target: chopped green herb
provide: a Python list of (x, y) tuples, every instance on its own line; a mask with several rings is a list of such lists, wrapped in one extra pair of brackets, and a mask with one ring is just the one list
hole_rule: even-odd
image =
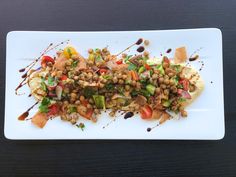
[(49, 112), (48, 111), (48, 107), (50, 103), (50, 99), (46, 97), (44, 97), (39, 107), (39, 111), (45, 113)]
[(82, 129), (80, 130), (84, 131), (85, 125), (84, 123), (79, 123), (81, 124), (76, 124), (76, 127)]
[(78, 65), (79, 60), (74, 60), (71, 65), (73, 68), (77, 67), (77, 63)]
[(122, 95), (124, 95), (124, 88), (122, 87), (117, 87), (118, 92)]
[(70, 114), (74, 112), (77, 112), (77, 108), (75, 106), (71, 106), (70, 108), (69, 106), (68, 113)]
[(106, 84), (105, 87), (107, 90), (113, 90), (114, 89), (114, 85), (110, 83), (108, 84)]
[(178, 99), (178, 102), (185, 102), (186, 100), (186, 99), (181, 97), (181, 98)]
[(55, 84), (55, 80), (56, 82), (55, 78), (54, 78), (50, 76), (48, 76), (48, 85), (50, 86), (54, 86)]
[(72, 54), (71, 50), (68, 46), (67, 51), (69, 55), (70, 58), (72, 56)]
[(149, 98), (151, 95), (147, 90), (143, 89), (142, 90), (141, 88), (140, 93), (147, 98)]
[(129, 63), (128, 68), (128, 70), (136, 70), (137, 68), (137, 66), (135, 64), (131, 63)]
[(83, 92), (83, 94), (86, 98), (90, 98), (91, 97), (95, 94), (96, 94), (96, 92), (93, 88), (89, 87), (86, 87)]
[(45, 91), (47, 91), (47, 87), (45, 83), (45, 79), (42, 77), (41, 76), (41, 81), (40, 85), (42, 90)]
[(134, 97), (138, 95), (138, 92), (135, 90), (134, 89), (131, 93), (131, 96)]
[(125, 57), (124, 62), (127, 63), (128, 61), (132, 56), (133, 55), (129, 55)]
[(103, 77), (103, 78), (108, 80), (113, 78), (112, 77), (111, 75), (105, 75), (101, 77)]
[(181, 65), (171, 65), (172, 68), (178, 73), (181, 71), (182, 67)]

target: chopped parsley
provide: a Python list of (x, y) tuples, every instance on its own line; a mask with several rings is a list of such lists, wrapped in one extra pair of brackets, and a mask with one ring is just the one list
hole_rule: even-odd
[(73, 68), (77, 67), (77, 65), (79, 61), (78, 60), (74, 60), (71, 65)]
[(101, 77), (103, 77), (103, 78), (108, 80), (113, 78), (112, 77), (111, 75), (105, 75)]
[(42, 77), (41, 76), (41, 81), (40, 85), (42, 90), (45, 91), (47, 91), (47, 87), (45, 83), (45, 79)]
[(83, 123), (78, 123), (80, 124), (76, 124), (76, 127), (81, 129), (83, 132), (85, 128), (85, 124)]
[(70, 108), (69, 106), (68, 113), (70, 114), (76, 112), (77, 112), (77, 108), (75, 106), (71, 106)]
[(56, 82), (55, 78), (54, 78), (50, 76), (48, 76), (48, 85), (50, 86), (54, 86)]
[(113, 90), (114, 89), (114, 85), (110, 83), (108, 84), (106, 84), (105, 87), (107, 90)]
[(128, 68), (128, 70), (136, 70), (137, 68), (137, 66), (135, 64), (131, 63), (129, 63)]
[(48, 107), (50, 104), (50, 99), (46, 97), (44, 97), (39, 107), (39, 111), (43, 113), (47, 113), (49, 110), (48, 111)]
[(132, 56), (133, 55), (129, 55), (125, 57), (124, 62), (127, 63), (128, 61)]

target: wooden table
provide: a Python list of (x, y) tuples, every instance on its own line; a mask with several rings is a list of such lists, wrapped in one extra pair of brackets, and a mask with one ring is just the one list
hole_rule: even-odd
[[(0, 109), (1, 115), (0, 130), (0, 176), (51, 176), (129, 176), (135, 177), (140, 176), (198, 176), (221, 176), (236, 176), (236, 103), (235, 99), (236, 81), (236, 6), (236, 0), (216, 0), (181, 0), (177, 1), (171, 0), (79, 0), (4, 0), (0, 0), (0, 96), (1, 104)], [(60, 31), (129, 30), (198, 28), (200, 27), (216, 27), (221, 29), (223, 33), (224, 61), (224, 77), (226, 132), (225, 138), (220, 141), (12, 141), (4, 139), (4, 113), (5, 65), (6, 33), (13, 30), (37, 30)]]

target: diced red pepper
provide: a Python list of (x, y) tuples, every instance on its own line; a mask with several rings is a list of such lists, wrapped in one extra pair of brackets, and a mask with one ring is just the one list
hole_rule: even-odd
[(120, 65), (121, 63), (122, 65), (123, 61), (121, 58), (120, 60), (116, 61), (116, 64)]
[(108, 72), (107, 71), (107, 69), (102, 68), (98, 70), (100, 71), (99, 72), (100, 74)]
[(82, 105), (84, 105), (86, 107), (88, 104), (89, 103), (88, 100), (84, 99), (86, 100), (81, 101)]
[(182, 89), (178, 89), (177, 92), (180, 96), (186, 99), (191, 99), (191, 95), (186, 91)]
[(183, 87), (184, 90), (187, 91), (189, 90), (189, 80), (187, 79), (181, 79), (179, 82)]
[(49, 106), (49, 112), (46, 114), (49, 116), (54, 116), (58, 114), (59, 108), (57, 104), (52, 104), (54, 105)]
[(150, 70), (151, 69), (150, 65), (149, 65), (145, 63), (144, 66), (146, 70)]
[(68, 77), (66, 75), (62, 75), (60, 79), (63, 80), (67, 80)]
[(55, 61), (52, 57), (48, 56), (43, 56), (41, 59), (41, 65), (42, 67), (46, 67), (47, 63), (50, 62), (53, 64), (55, 63)]
[(148, 105), (144, 105), (146, 106), (141, 107), (140, 114), (141, 114), (141, 118), (144, 119), (150, 119), (152, 116), (152, 111), (153, 113), (152, 108)]

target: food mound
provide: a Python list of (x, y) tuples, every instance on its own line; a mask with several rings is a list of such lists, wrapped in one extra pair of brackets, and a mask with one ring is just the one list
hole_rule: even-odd
[[(99, 115), (102, 111), (109, 110), (109, 115), (113, 118), (118, 110), (128, 114), (124, 115), (127, 118), (138, 112), (142, 119), (157, 119), (160, 125), (172, 117), (170, 113), (178, 114), (183, 117), (187, 117), (187, 113), (184, 108), (195, 99), (203, 89), (203, 82), (198, 72), (191, 67), (186, 65), (187, 55), (185, 47), (176, 48), (174, 56), (171, 59), (163, 55), (160, 59), (150, 56), (143, 46), (139, 46), (143, 43), (147, 45), (148, 41), (144, 41), (140, 38), (132, 47), (138, 46), (137, 54), (133, 55), (128, 55), (123, 52), (116, 54), (111, 54), (107, 48), (99, 49), (88, 49), (88, 55), (86, 58), (77, 52), (75, 48), (71, 46), (67, 46), (62, 50), (57, 51), (56, 57), (44, 55), (40, 57), (41, 67), (37, 69), (30, 69), (27, 75), (26, 82), (31, 91), (31, 95), (36, 99), (39, 105), (38, 111), (31, 119), (32, 123), (41, 128), (44, 127), (49, 119), (59, 116), (63, 120), (76, 124), (81, 117), (95, 122), (99, 119)], [(23, 121), (29, 115), (25, 113), (18, 118)]]

